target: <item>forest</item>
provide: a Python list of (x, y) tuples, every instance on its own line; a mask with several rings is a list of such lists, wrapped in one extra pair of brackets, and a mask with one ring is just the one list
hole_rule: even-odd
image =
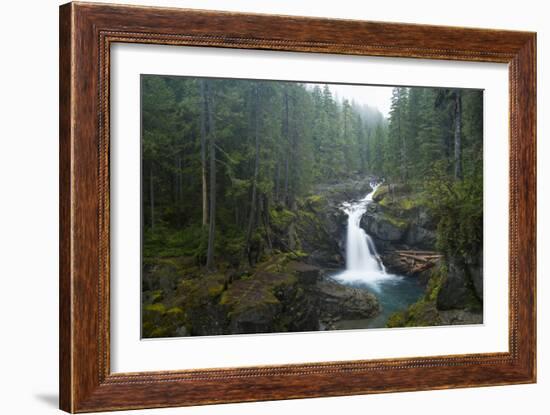
[[(436, 267), (440, 275), (457, 261), (466, 265), (482, 251), (483, 191), (483, 92), (478, 90), (410, 87), (393, 87), (389, 115), (385, 118), (377, 108), (333, 94), (329, 85), (276, 81), (200, 78), (141, 75), (142, 220), (142, 336), (153, 337), (252, 332), (316, 330), (338, 328), (334, 321), (347, 317), (311, 315), (325, 297), (334, 295), (340, 288), (327, 285), (312, 291), (294, 283), (297, 278), (314, 273), (319, 281), (330, 271), (345, 266), (344, 220), (335, 206), (347, 199), (357, 199), (372, 190), (383, 220), (400, 231), (405, 222), (410, 234), (417, 222), (406, 215), (427, 211), (430, 223), (421, 229), (434, 234), (433, 243), (400, 238), (394, 241), (364, 225), (384, 252), (424, 245), (446, 258)], [(304, 324), (288, 323), (289, 309), (303, 308)], [(408, 317), (403, 315), (392, 317), (393, 325), (405, 324)], [(471, 297), (472, 278), (465, 283)], [(370, 308), (382, 309), (370, 299)], [(193, 315), (206, 313), (210, 316), (198, 318)]]

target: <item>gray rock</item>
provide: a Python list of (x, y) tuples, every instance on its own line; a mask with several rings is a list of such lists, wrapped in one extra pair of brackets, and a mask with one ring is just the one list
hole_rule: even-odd
[(474, 312), (463, 310), (448, 310), (439, 312), (439, 317), (441, 321), (440, 325), (454, 325), (477, 324), (483, 324), (483, 314), (478, 312)]
[(469, 280), (465, 266), (452, 257), (448, 262), (448, 268), (447, 275), (440, 288), (437, 298), (437, 307), (439, 310), (462, 309), (468, 308), (472, 303), (474, 294), (470, 286)]
[(483, 253), (481, 249), (478, 257), (473, 261), (468, 261), (467, 266), (468, 271), (470, 275), (476, 295), (482, 302), (483, 300)]
[(376, 315), (380, 312), (380, 307), (376, 296), (365, 289), (351, 287), (340, 284), (330, 279), (326, 279), (317, 284), (317, 293), (319, 297), (319, 304), (320, 316), (322, 320), (359, 319), (372, 317)]
[(175, 335), (178, 337), (185, 337), (190, 335), (186, 327), (184, 326), (180, 326), (177, 330), (176, 328)]
[(229, 327), (229, 332), (234, 334), (237, 333), (268, 333), (276, 331), (274, 325), (281, 310), (281, 303), (265, 303), (256, 307), (245, 309), (232, 317)]
[(316, 266), (300, 262), (293, 261), (287, 265), (287, 269), (291, 271), (296, 273), (299, 283), (307, 284), (308, 285), (316, 283), (320, 279), (321, 275), (321, 268)]
[(430, 250), (434, 249), (436, 240), (436, 234), (434, 231), (427, 229), (423, 227), (412, 224), (409, 228), (405, 240), (406, 244), (417, 249), (423, 249)]
[(361, 227), (366, 230), (367, 233), (373, 237), (382, 241), (386, 241), (395, 242), (403, 240), (404, 237), (407, 231), (407, 226), (396, 226), (383, 214), (376, 213), (374, 214), (364, 214), (361, 223)]

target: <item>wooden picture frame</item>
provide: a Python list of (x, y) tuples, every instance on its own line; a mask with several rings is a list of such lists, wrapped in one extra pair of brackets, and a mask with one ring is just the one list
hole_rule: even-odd
[[(328, 396), (527, 383), (536, 382), (536, 211), (536, 34), (525, 32), (250, 14), (82, 3), (70, 3), (60, 7), (60, 407), (68, 413)], [(505, 63), (509, 65), (510, 222), (509, 259), (509, 352), (375, 360), (293, 364), (273, 366), (135, 373), (110, 373), (109, 297), (110, 239), (109, 204), (109, 94), (110, 46), (116, 42), (340, 54)]]

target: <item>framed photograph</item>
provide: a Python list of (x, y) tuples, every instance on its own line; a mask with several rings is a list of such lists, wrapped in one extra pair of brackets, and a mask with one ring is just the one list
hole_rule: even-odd
[(60, 407), (69, 413), (526, 383), (536, 382), (536, 211), (536, 72), (536, 34), (524, 32), (69, 2), (60, 8)]

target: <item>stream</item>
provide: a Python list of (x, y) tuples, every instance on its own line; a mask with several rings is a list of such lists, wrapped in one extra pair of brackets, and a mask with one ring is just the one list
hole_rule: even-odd
[(388, 273), (377, 251), (373, 240), (360, 225), (361, 219), (367, 210), (368, 205), (373, 202), (373, 196), (379, 184), (373, 186), (372, 191), (359, 201), (343, 203), (342, 208), (348, 217), (346, 243), (346, 269), (331, 276), (336, 280), (343, 284), (355, 287), (368, 289), (376, 295), (381, 307), (381, 313), (373, 318), (358, 320), (341, 320), (335, 324), (335, 329), (385, 328), (389, 316), (395, 312), (404, 310), (410, 305), (418, 300), (424, 294), (424, 288), (417, 279)]

